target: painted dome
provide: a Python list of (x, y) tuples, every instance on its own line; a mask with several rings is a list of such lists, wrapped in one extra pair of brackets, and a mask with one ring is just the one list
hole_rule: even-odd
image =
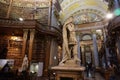
[(75, 24), (78, 24), (91, 22), (100, 21), (104, 19), (108, 9), (108, 3), (106, 1), (102, 0), (61, 0), (62, 11), (60, 13), (60, 18), (62, 22), (63, 20), (63, 24), (65, 20), (71, 16), (73, 16), (75, 18), (74, 21)]

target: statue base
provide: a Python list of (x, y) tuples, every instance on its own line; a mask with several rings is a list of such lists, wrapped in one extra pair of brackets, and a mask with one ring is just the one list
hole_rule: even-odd
[(59, 66), (67, 66), (74, 67), (78, 67), (80, 64), (80, 60), (76, 60), (72, 59), (70, 60), (66, 60), (65, 62), (61, 62), (60, 61)]
[(54, 73), (55, 71), (55, 80), (84, 80), (84, 73), (83, 75), (85, 68), (86, 67), (78, 66), (73, 66), (75, 67), (71, 66), (73, 67), (69, 66), (56, 66), (51, 68)]

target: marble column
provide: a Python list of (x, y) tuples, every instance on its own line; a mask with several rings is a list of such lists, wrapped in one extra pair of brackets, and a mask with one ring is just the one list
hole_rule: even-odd
[(120, 35), (117, 40), (117, 45), (119, 53), (120, 56)]
[(85, 65), (85, 56), (84, 49), (84, 45), (81, 45), (81, 53), (82, 51), (81, 56), (81, 62), (82, 60), (81, 64), (84, 65)]
[(104, 29), (103, 32), (104, 42), (106, 55), (106, 61), (105, 59), (106, 63), (106, 66), (108, 66), (110, 62), (109, 63), (109, 58), (110, 54), (109, 56), (109, 50), (106, 46), (106, 34)]
[(80, 55), (81, 57), (80, 49), (80, 37), (81, 36), (77, 35), (77, 39), (78, 49), (77, 48), (78, 55), (78, 57), (81, 61), (81, 59)]
[(98, 50), (97, 43), (96, 34), (94, 32), (92, 36), (93, 38), (93, 49), (94, 55), (95, 67), (99, 67), (99, 60), (98, 57), (99, 59), (98, 54)]

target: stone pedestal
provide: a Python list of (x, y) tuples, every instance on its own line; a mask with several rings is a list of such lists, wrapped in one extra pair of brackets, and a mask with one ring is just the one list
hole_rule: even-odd
[(55, 78), (55, 80), (84, 80), (84, 73), (83, 75), (85, 68), (80, 66), (75, 67), (67, 66), (57, 66), (50, 68), (56, 73)]

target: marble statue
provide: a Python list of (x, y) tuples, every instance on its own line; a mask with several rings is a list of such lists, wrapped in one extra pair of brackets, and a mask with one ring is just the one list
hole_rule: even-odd
[(24, 58), (23, 57), (23, 62), (21, 67), (19, 71), (19, 72), (26, 71), (27, 71), (28, 67), (28, 58), (26, 54)]
[(58, 66), (54, 66), (50, 68), (54, 71), (56, 72), (54, 73), (58, 76), (55, 76), (55, 78), (56, 80), (60, 80), (62, 76), (64, 80), (65, 77), (65, 80), (67, 80), (67, 78), (69, 78), (75, 80), (82, 80), (84, 79), (84, 75), (83, 75), (85, 68), (86, 67), (82, 67), (80, 64), (80, 59), (78, 57), (78, 51), (77, 53), (78, 46), (76, 37), (75, 30), (73, 22), (73, 17), (69, 17), (71, 18), (68, 18), (66, 22), (64, 23), (63, 28), (63, 36), (62, 34), (63, 38), (63, 43), (62, 47), (63, 53), (63, 57), (61, 61)]
[(69, 62), (71, 66), (71, 63), (75, 64), (76, 66), (77, 62), (80, 62), (80, 59), (78, 57), (77, 46), (78, 48), (77, 41), (75, 31), (74, 25), (73, 22), (73, 18), (71, 15), (71, 17), (67, 19), (63, 26), (63, 58), (61, 62), (60, 61), (59, 65), (69, 65)]

